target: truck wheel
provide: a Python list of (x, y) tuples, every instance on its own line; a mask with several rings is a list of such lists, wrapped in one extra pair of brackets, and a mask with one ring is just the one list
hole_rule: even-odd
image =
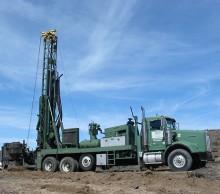
[(186, 171), (190, 170), (192, 166), (192, 161), (193, 163), (191, 155), (185, 150), (181, 149), (177, 149), (175, 150), (174, 150), (169, 154), (168, 159), (168, 165), (172, 171)]
[(84, 154), (80, 156), (79, 163), (80, 168), (84, 171), (90, 171), (95, 170), (95, 160), (93, 155), (89, 154)]
[(53, 157), (48, 157), (44, 159), (42, 166), (43, 171), (51, 172), (55, 172), (57, 170), (58, 166), (58, 161)]
[(77, 165), (75, 160), (71, 157), (64, 157), (61, 161), (59, 167), (61, 172), (73, 172), (77, 170)]

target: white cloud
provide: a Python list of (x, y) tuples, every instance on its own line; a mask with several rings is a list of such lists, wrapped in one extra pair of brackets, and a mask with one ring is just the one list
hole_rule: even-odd
[(114, 1), (110, 6), (108, 10), (103, 10), (99, 16), (101, 19), (96, 23), (89, 39), (88, 46), (89, 50), (87, 55), (82, 59), (78, 62), (79, 66), (78, 70), (76, 75), (81, 76), (85, 74), (89, 74), (94, 72), (101, 68), (103, 68), (105, 64), (104, 64), (107, 58), (112, 57), (114, 51), (115, 52), (125, 26), (129, 20), (133, 13), (134, 9), (132, 9), (135, 1), (127, 1), (125, 5), (122, 6), (122, 4), (118, 2)]

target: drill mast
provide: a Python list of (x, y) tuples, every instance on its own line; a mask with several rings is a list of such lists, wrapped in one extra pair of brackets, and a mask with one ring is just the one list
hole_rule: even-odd
[(63, 130), (62, 117), (62, 107), (60, 97), (60, 77), (57, 71), (57, 38), (56, 33), (55, 35), (56, 30), (49, 30), (51, 31), (41, 33), (43, 39), (44, 49), (43, 55), (42, 84), (42, 89), (40, 98), (39, 103), (40, 101), (39, 108), (39, 118), (37, 126), (38, 135), (37, 142), (39, 149), (54, 148), (59, 148), (61, 143), (60, 138), (59, 132), (61, 127)]

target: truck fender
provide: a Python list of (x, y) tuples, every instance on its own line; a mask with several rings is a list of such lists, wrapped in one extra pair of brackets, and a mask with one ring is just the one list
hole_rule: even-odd
[(177, 143), (179, 144), (174, 144), (168, 147), (165, 151), (163, 155), (163, 163), (166, 163), (167, 165), (167, 160), (169, 155), (173, 150), (178, 149), (183, 149), (189, 152), (190, 155), (192, 152), (190, 147), (184, 144), (181, 144)]

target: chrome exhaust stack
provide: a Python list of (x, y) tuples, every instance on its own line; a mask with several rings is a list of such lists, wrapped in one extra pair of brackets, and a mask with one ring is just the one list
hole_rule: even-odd
[(148, 128), (146, 124), (145, 113), (145, 111), (143, 107), (141, 107), (142, 113), (142, 130), (141, 128), (142, 132), (142, 143), (143, 151), (148, 151)]

